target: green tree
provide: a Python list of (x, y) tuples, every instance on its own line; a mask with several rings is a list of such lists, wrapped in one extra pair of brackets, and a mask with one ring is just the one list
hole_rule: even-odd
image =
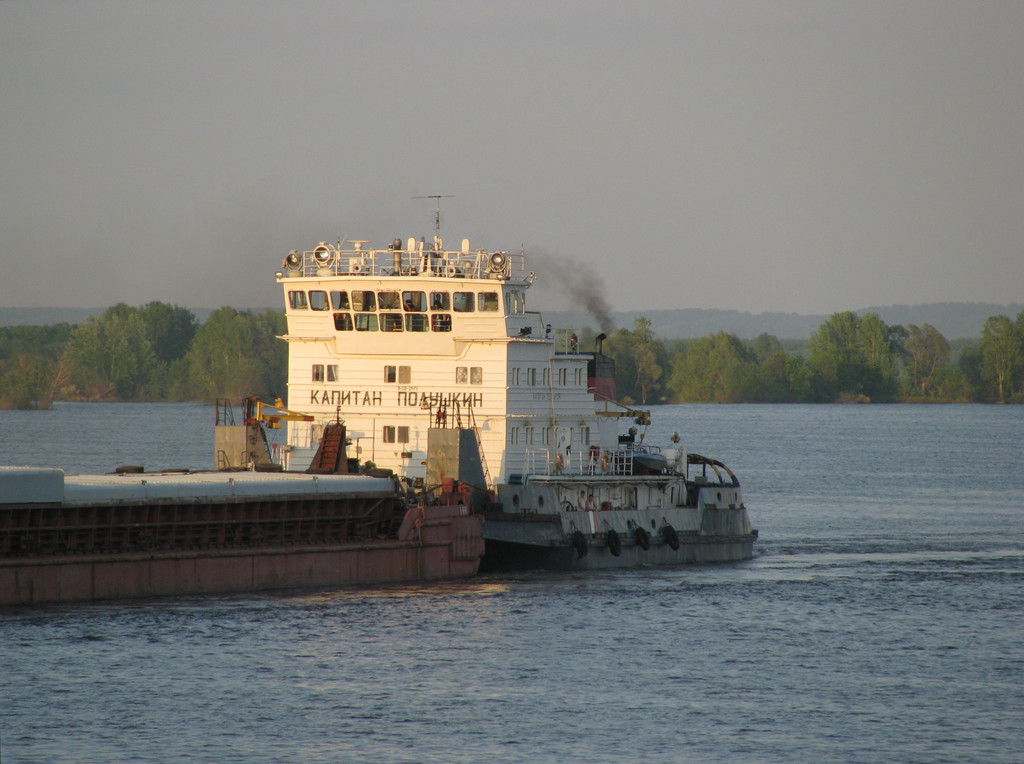
[(936, 328), (927, 323), (920, 327), (912, 323), (907, 329), (907, 336), (903, 344), (907, 360), (905, 372), (908, 391), (925, 399), (935, 393), (939, 382), (950, 361), (950, 347), (948, 341)]
[(630, 403), (638, 401), (642, 403), (660, 400), (663, 394), (662, 379), (663, 371), (667, 364), (667, 356), (664, 343), (653, 334), (650, 319), (642, 317), (636, 319), (633, 330), (618, 329), (605, 341), (605, 353), (615, 359), (616, 368), (616, 384), (618, 395), (623, 402)]
[(187, 352), (198, 326), (194, 313), (185, 308), (160, 302), (151, 302), (139, 309), (140, 315), (147, 328), (147, 334), (158, 360), (165, 364), (183, 357)]
[(763, 361), (760, 368), (760, 374), (762, 391), (760, 400), (781, 403), (807, 402), (813, 400), (813, 375), (806, 362), (798, 356), (779, 351)]
[(256, 394), (268, 393), (281, 395), (284, 391), (287, 361), (287, 349), (285, 343), (276, 338), (285, 332), (284, 313), (269, 311), (260, 314), (223, 307), (212, 313), (206, 323), (198, 328), (183, 365), (187, 370), (188, 380), (175, 390), (175, 396), (211, 401), (218, 397), (226, 397), (236, 400)]
[(28, 326), (0, 327), (0, 408), (49, 408), (57, 392), (66, 383), (69, 369), (69, 360), (64, 351), (73, 328), (70, 324), (64, 323), (48, 326)]
[(755, 354), (733, 334), (719, 332), (688, 343), (682, 354), (673, 359), (669, 388), (673, 399), (681, 401), (725, 402), (749, 401), (758, 398), (759, 376)]
[(91, 399), (115, 398), (121, 400), (133, 400), (151, 397), (161, 381), (158, 375), (160, 368), (147, 327), (139, 310), (121, 303), (108, 309), (99, 317), (91, 317), (77, 327), (70, 339), (68, 349), (75, 366), (74, 380), (82, 394)]
[(981, 343), (982, 378), (990, 387), (998, 401), (1005, 402), (1020, 382), (1021, 375), (1024, 364), (1024, 340), (1016, 324), (1003, 314), (988, 318), (983, 327)]
[(816, 376), (816, 386), (821, 396), (827, 400), (863, 397), (873, 400), (886, 400), (892, 398), (896, 390), (896, 361), (899, 350), (900, 327), (888, 327), (876, 314), (870, 313), (862, 318), (851, 312), (836, 313), (819, 327), (810, 339), (808, 364)]

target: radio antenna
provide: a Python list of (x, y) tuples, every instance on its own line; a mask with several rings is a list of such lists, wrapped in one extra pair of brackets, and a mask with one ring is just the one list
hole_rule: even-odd
[(435, 235), (439, 237), (440, 235), (440, 199), (445, 198), (454, 198), (454, 195), (426, 195), (422, 196), (414, 196), (413, 199), (420, 199), (427, 198), (436, 200), (435, 227)]

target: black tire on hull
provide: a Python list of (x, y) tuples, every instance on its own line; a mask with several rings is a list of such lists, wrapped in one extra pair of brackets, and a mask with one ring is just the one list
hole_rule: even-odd
[(667, 524), (662, 528), (662, 536), (664, 540), (670, 547), (674, 551), (678, 550), (680, 546), (680, 540), (677, 532), (671, 525)]
[(643, 527), (637, 527), (635, 530), (635, 534), (636, 542), (641, 549), (645, 551), (649, 550), (651, 542), (650, 534)]
[(621, 540), (617, 532), (613, 529), (606, 534), (606, 540), (609, 550), (613, 556), (620, 556), (622, 549), (622, 545)]
[(577, 559), (581, 559), (588, 555), (588, 550), (587, 541), (584, 535), (578, 529), (572, 533), (572, 544), (577, 553)]

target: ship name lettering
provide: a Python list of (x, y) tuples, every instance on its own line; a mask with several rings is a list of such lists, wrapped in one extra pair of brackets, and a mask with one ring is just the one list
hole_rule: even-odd
[(383, 394), (379, 391), (341, 390), (325, 390), (321, 391), (311, 390), (310, 403), (314, 405), (330, 405), (379, 406), (383, 404)]

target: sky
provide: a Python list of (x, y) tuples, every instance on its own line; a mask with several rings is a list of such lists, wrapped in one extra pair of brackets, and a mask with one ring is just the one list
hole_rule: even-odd
[(819, 314), (890, 304), (1024, 301), (1024, 2), (973, 0), (638, 2), (270, 1), (0, 0), (0, 265), (0, 307), (101, 307), (162, 301), (188, 307), (280, 308), (283, 300), (273, 275), (287, 252), (342, 238), (386, 242), (433, 234), (435, 202), (414, 197), (443, 193), (442, 234), (451, 245), (470, 237), (473, 248), (535, 252), (539, 285), (547, 264), (555, 275), (538, 294), (547, 309), (578, 309), (557, 274), (584, 272), (613, 310), (710, 308)]

